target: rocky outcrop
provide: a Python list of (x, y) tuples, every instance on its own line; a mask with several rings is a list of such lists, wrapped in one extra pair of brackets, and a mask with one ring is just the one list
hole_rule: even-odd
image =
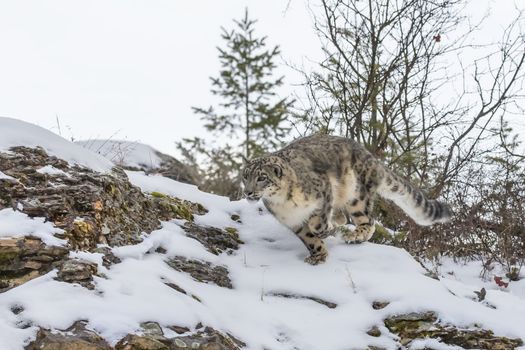
[(393, 333), (399, 336), (399, 343), (403, 346), (408, 346), (413, 340), (429, 338), (437, 339), (446, 344), (459, 346), (465, 349), (507, 350), (515, 349), (523, 345), (522, 339), (513, 339), (494, 335), (493, 331), (481, 329), (459, 329), (455, 326), (439, 323), (437, 315), (433, 312), (424, 312), (422, 313), (412, 313), (401, 315), (392, 316), (384, 321), (386, 327)]
[[(235, 229), (231, 228), (221, 229), (193, 224), (194, 215), (202, 215), (208, 212), (204, 206), (159, 193), (145, 194), (129, 182), (125, 173), (120, 168), (114, 168), (111, 173), (105, 174), (70, 164), (47, 154), (42, 148), (13, 147), (9, 152), (0, 152), (0, 171), (8, 176), (0, 178), (0, 209), (11, 208), (21, 211), (31, 217), (43, 217), (64, 231), (56, 236), (67, 240), (67, 247), (47, 246), (39, 238), (31, 237), (0, 239), (0, 293), (53, 270), (57, 270), (56, 280), (80, 285), (89, 289), (95, 288), (93, 278), (98, 272), (97, 265), (91, 262), (67, 257), (72, 249), (103, 254), (103, 264), (107, 269), (121, 260), (112, 253), (110, 247), (135, 244), (141, 241), (141, 235), (161, 227), (161, 220), (183, 219), (187, 222), (183, 227), (187, 235), (199, 241), (212, 253), (231, 252), (239, 247), (241, 242)], [(41, 349), (46, 350), (181, 349), (186, 348), (238, 350), (243, 343), (228, 335), (209, 328), (202, 327), (196, 332), (171, 339), (164, 336), (159, 325), (154, 323), (143, 323), (143, 333), (127, 335), (113, 348), (95, 332), (86, 328), (86, 322), (78, 321), (66, 330), (54, 330), (40, 329), (35, 340), (25, 348), (29, 350)], [(175, 257), (167, 261), (169, 265), (178, 270), (190, 274), (195, 280), (205, 283), (212, 283), (225, 288), (233, 288), (227, 269), (222, 266), (215, 266), (208, 262)], [(170, 282), (165, 283), (185, 294), (183, 289)], [(14, 306), (13, 313), (24, 311)], [(198, 301), (198, 296), (190, 295)]]
[(35, 340), (24, 349), (29, 350), (185, 350), (189, 349), (212, 350), (238, 350), (245, 346), (243, 342), (230, 335), (222, 333), (212, 328), (208, 327), (203, 328), (191, 334), (169, 338), (164, 336), (163, 332), (158, 324), (152, 322), (142, 325), (147, 327), (154, 328), (154, 330), (145, 328), (143, 334), (129, 334), (124, 337), (112, 348), (102, 337), (95, 332), (87, 329), (84, 321), (79, 321), (69, 328), (65, 330), (54, 330), (40, 329)]
[(26, 348), (26, 350), (110, 350), (112, 349), (106, 341), (95, 332), (87, 329), (85, 322), (79, 321), (66, 330), (60, 331), (54, 330), (40, 329), (37, 335), (36, 340), (30, 343)]
[(237, 350), (247, 345), (229, 334), (224, 334), (209, 327), (204, 328), (206, 329), (200, 331), (195, 334), (175, 338), (172, 342), (172, 347), (169, 349), (177, 350), (181, 350), (189, 348), (207, 350)]
[(58, 278), (70, 282), (74, 281), (90, 287), (90, 282), (74, 277), (68, 277), (70, 272), (64, 272), (74, 267), (72, 262), (62, 262), (70, 250), (82, 250), (103, 253), (106, 267), (119, 260), (106, 248), (97, 248), (97, 244), (106, 244), (110, 246), (121, 246), (140, 242), (142, 233), (149, 233), (161, 226), (161, 221), (176, 218), (193, 221), (193, 215), (201, 215), (208, 212), (202, 205), (162, 195), (147, 195), (129, 182), (125, 173), (117, 167), (109, 174), (98, 173), (86, 168), (75, 166), (53, 156), (49, 156), (42, 148), (13, 147), (9, 152), (0, 152), (0, 170), (9, 177), (0, 178), (0, 209), (11, 208), (18, 210), (32, 217), (43, 217), (65, 231), (58, 237), (67, 239), (68, 247), (55, 247), (47, 246), (38, 239), (29, 237), (16, 239), (0, 239), (0, 291), (4, 291), (48, 272), (59, 265), (64, 273)]
[(207, 327), (202, 330), (190, 335), (181, 336), (169, 339), (158, 335), (129, 335), (122, 339), (115, 347), (116, 350), (185, 350), (189, 349), (212, 350), (237, 350), (242, 348), (246, 344), (230, 335), (219, 332), (209, 327)]
[(161, 159), (161, 163), (159, 167), (155, 169), (145, 169), (147, 174), (151, 172), (161, 174), (162, 176), (170, 178), (174, 180), (191, 184), (197, 185), (201, 182), (197, 173), (197, 172), (179, 161), (173, 157), (160, 152), (156, 152), (157, 156)]
[(240, 239), (236, 229), (234, 228), (227, 228), (224, 230), (212, 227), (206, 227), (187, 222), (183, 227), (187, 236), (197, 240), (207, 248), (207, 250), (216, 255), (224, 252), (228, 253), (238, 249), (239, 245), (243, 243)]
[(93, 275), (97, 275), (97, 265), (90, 262), (77, 259), (70, 259), (61, 263), (58, 269), (57, 280), (66, 282), (71, 283), (77, 283), (89, 289), (94, 289), (93, 279)]
[(185, 272), (191, 275), (194, 280), (205, 283), (211, 283), (221, 287), (232, 289), (233, 287), (226, 268), (222, 266), (215, 266), (208, 262), (196, 260), (192, 260), (178, 256), (168, 260), (167, 264), (171, 267), (179, 271)]
[(61, 247), (45, 246), (40, 239), (24, 237), (20, 238), (2, 239), (0, 241), (0, 292), (10, 289), (48, 272), (59, 265), (62, 259), (64, 259), (69, 253), (68, 249)]
[(194, 219), (194, 215), (203, 215), (209, 212), (202, 204), (184, 200), (157, 192), (151, 192), (151, 200), (154, 202), (155, 206), (159, 208), (159, 219), (164, 220), (168, 220), (174, 217), (187, 220), (192, 223)]
[(119, 140), (95, 140), (77, 141), (79, 145), (101, 155), (120, 167), (127, 170), (138, 171), (143, 171), (148, 174), (159, 174), (177, 181), (197, 185), (200, 183), (198, 170), (184, 164), (173, 157), (163, 153), (147, 145), (138, 142), (134, 142)]
[(93, 252), (96, 253), (102, 254), (102, 263), (104, 267), (108, 268), (113, 265), (121, 262), (121, 259), (114, 255), (110, 248), (103, 246), (94, 249)]
[(170, 350), (170, 347), (164, 343), (150, 336), (143, 336), (131, 334), (124, 338), (116, 345), (115, 349), (118, 350)]
[[(44, 217), (65, 231), (64, 235), (73, 249), (88, 250), (95, 248), (100, 243), (116, 246), (139, 243), (142, 232), (148, 233), (160, 227), (159, 218), (165, 220), (176, 218), (192, 220), (194, 210), (198, 215), (206, 211), (202, 206), (170, 197), (147, 196), (129, 182), (124, 172), (117, 167), (109, 174), (102, 174), (76, 166), (72, 167), (66, 162), (55, 157), (49, 156), (41, 149), (34, 149), (23, 147), (13, 147), (9, 153), (0, 153), (0, 170), (14, 179), (0, 179), (0, 210), (7, 207), (16, 208), (32, 217)], [(38, 169), (52, 166), (53, 172), (39, 172)]]

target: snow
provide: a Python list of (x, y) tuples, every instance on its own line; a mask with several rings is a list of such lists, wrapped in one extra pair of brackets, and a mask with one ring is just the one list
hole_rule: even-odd
[(10, 180), (14, 180), (14, 178), (0, 171), (0, 180), (3, 179)]
[[(491, 296), (490, 300), (493, 302), (501, 298), (505, 300), (513, 298), (517, 298), (516, 307), (520, 308), (521, 304), (519, 300), (525, 300), (525, 278), (523, 270), (520, 276), (521, 280), (511, 282), (505, 276), (505, 272), (501, 267), (496, 265), (482, 276), (483, 266), (482, 262), (477, 260), (471, 261), (455, 261), (450, 258), (444, 258), (439, 261), (438, 267), (427, 264), (429, 268), (436, 269), (438, 273), (441, 277), (441, 281), (454, 293), (463, 295), (467, 297), (478, 298), (474, 291), (479, 291), (484, 287), (487, 292), (487, 296)], [(507, 288), (501, 287), (496, 284), (494, 280), (495, 276), (502, 277), (505, 282), (510, 282)]]
[(51, 175), (60, 175), (69, 176), (67, 173), (61, 170), (56, 168), (51, 165), (47, 165), (45, 166), (40, 168), (36, 170), (39, 173)]
[(0, 210), (0, 239), (5, 238), (29, 236), (40, 238), (46, 245), (64, 245), (66, 241), (55, 237), (53, 234), (63, 232), (63, 230), (54, 227), (51, 222), (45, 222), (45, 218), (29, 218), (26, 214), (8, 208)]
[[(248, 344), (247, 349), (362, 349), (370, 345), (394, 350), (396, 341), (383, 325), (383, 319), (393, 314), (431, 310), (436, 312), (442, 321), (467, 328), (477, 324), (495, 331), (497, 335), (525, 338), (525, 297), (504, 290), (492, 289), (487, 292), (486, 303), (475, 302), (473, 291), (480, 289), (468, 282), (446, 278), (440, 281), (424, 276), (425, 270), (402, 249), (374, 244), (345, 245), (340, 238), (327, 239), (330, 255), (325, 265), (311, 266), (303, 262), (307, 253), (301, 242), (258, 204), (250, 204), (244, 201), (232, 202), (225, 198), (201, 192), (195, 187), (158, 176), (148, 176), (141, 172), (128, 172), (131, 181), (147, 192), (155, 191), (202, 203), (211, 211), (203, 216), (196, 216), (200, 224), (237, 228), (244, 243), (234, 254), (212, 255), (198, 242), (185, 236), (178, 220), (163, 223), (162, 228), (144, 237), (144, 241), (136, 245), (113, 248), (114, 253), (123, 261), (106, 270), (102, 265), (101, 255), (84, 252), (72, 252), (71, 256), (95, 262), (105, 277), (95, 277), (96, 288), (93, 292), (79, 286), (53, 280), (56, 270), (0, 295), (0, 317), (6, 322), (0, 323), (0, 337), (5, 343), (2, 349), (19, 350), (35, 335), (36, 327), (21, 329), (16, 325), (28, 323), (63, 330), (79, 319), (88, 320), (89, 325), (113, 345), (129, 332), (139, 332), (141, 322), (150, 321), (158, 322), (167, 333), (170, 325), (186, 326), (193, 330), (198, 322), (232, 334)], [(189, 275), (170, 268), (165, 261), (174, 255), (203, 260), (227, 267), (234, 286), (233, 290), (195, 281)], [(291, 299), (271, 295), (285, 293), (306, 297), (316, 297), (338, 304), (333, 310), (310, 299)], [(414, 342), (411, 348), (459, 349), (428, 339)], [(2, 223), (20, 220), (23, 214), (2, 210)], [(377, 338), (366, 335), (366, 331), (376, 324), (383, 333)], [(377, 310), (372, 309), (372, 301), (391, 301), (385, 309)], [(12, 305), (23, 305), (24, 311), (17, 316), (8, 310)], [(175, 283), (186, 291), (188, 296), (167, 286), (165, 282)], [(234, 222), (228, 217), (235, 212), (241, 216), (242, 224)], [(154, 252), (160, 245), (166, 250), (166, 255)], [(197, 296), (203, 303), (196, 301), (191, 295)]]
[(213, 207), (230, 205), (230, 202), (227, 198), (200, 191), (195, 185), (177, 182), (160, 175), (147, 175), (141, 171), (125, 171), (131, 183), (141, 188), (145, 192), (157, 192), (172, 196), (176, 196), (182, 199), (198, 202), (201, 201)]
[(142, 143), (117, 140), (100, 140), (94, 139), (92, 140), (78, 141), (74, 143), (101, 155), (117, 165), (139, 168), (151, 169), (158, 168), (161, 164), (162, 161), (158, 155), (158, 151), (151, 147)]
[(15, 119), (4, 117), (0, 117), (0, 131), (2, 136), (0, 139), (0, 151), (8, 151), (10, 147), (18, 146), (35, 147), (40, 146), (49, 154), (65, 160), (70, 163), (87, 167), (99, 172), (108, 172), (114, 165), (103, 157), (72, 143), (48, 130), (32, 124)]
[(206, 220), (202, 222), (201, 217), (196, 216), (195, 221), (200, 224), (204, 224), (212, 226), (220, 226), (229, 221), (232, 214), (238, 214), (242, 207), (248, 203), (245, 200), (241, 202), (231, 202), (228, 198), (207, 193), (201, 191), (194, 185), (178, 182), (159, 175), (147, 175), (143, 172), (131, 171), (125, 171), (131, 183), (139, 187), (145, 192), (149, 193), (156, 192), (194, 202), (205, 204), (205, 207), (210, 211), (206, 216)]
[(464, 349), (458, 346), (449, 346), (451, 345), (444, 344), (434, 339), (417, 339), (410, 344), (410, 350), (422, 350), (426, 349), (441, 350), (461, 350)]

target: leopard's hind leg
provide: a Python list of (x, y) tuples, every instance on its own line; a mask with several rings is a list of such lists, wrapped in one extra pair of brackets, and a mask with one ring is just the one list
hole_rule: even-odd
[(343, 234), (343, 239), (348, 243), (361, 243), (370, 239), (375, 231), (375, 227), (374, 220), (370, 217), (373, 207), (373, 198), (366, 197), (362, 200), (360, 199), (354, 199), (345, 205), (345, 209), (352, 222), (356, 227), (354, 231), (348, 231)]

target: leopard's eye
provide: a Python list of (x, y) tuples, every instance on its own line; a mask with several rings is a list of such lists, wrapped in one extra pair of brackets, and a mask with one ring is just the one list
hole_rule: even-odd
[(257, 179), (258, 182), (263, 182), (267, 180), (267, 177), (263, 175), (261, 177), (260, 175)]

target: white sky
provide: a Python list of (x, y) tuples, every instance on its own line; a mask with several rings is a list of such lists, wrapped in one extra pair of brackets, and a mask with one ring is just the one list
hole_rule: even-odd
[[(206, 107), (211, 103), (209, 77), (217, 74), (219, 66), (216, 46), (222, 45), (219, 27), (232, 27), (232, 19), (241, 17), (247, 5), (252, 17), (259, 20), (255, 31), (260, 35), (267, 35), (270, 44), (280, 44), (282, 51), (282, 59), (297, 64), (321, 57), (318, 39), (314, 33), (306, 0), (291, 0), (289, 10), (284, 12), (289, 0), (141, 0), (0, 0), (0, 115), (22, 119), (58, 132), (56, 116), (60, 119), (62, 136), (83, 139), (111, 137), (146, 143), (167, 153), (174, 153), (174, 142), (184, 137), (205, 136), (200, 120), (192, 114), (191, 106)], [(478, 10), (492, 4), (494, 12), (484, 31), (488, 33), (497, 33), (514, 12), (514, 0), (473, 0)], [(288, 83), (299, 83), (300, 76), (286, 70)], [(310, 6), (315, 7), (316, 1), (310, 0)]]

